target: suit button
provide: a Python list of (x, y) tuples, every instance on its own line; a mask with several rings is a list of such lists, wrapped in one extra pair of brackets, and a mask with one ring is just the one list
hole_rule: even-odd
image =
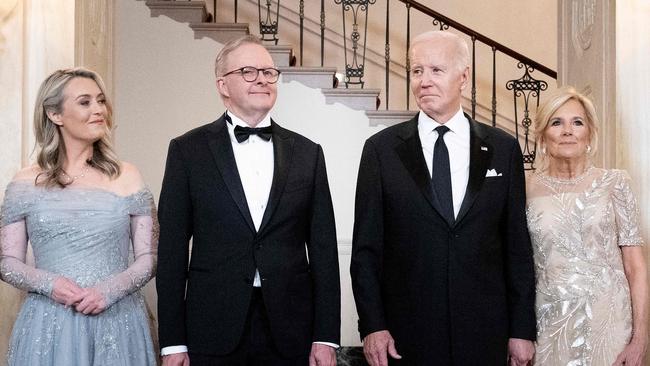
[(256, 247), (256, 249), (260, 250), (261, 248), (262, 250), (263, 245), (262, 244), (258, 244)]
[(460, 238), (460, 235), (458, 234), (454, 234), (455, 239), (456, 238)]

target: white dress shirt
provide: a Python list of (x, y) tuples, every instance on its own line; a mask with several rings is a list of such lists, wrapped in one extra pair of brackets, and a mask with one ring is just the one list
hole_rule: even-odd
[[(251, 127), (233, 113), (226, 111), (232, 123), (226, 123), (239, 175), (243, 188), (248, 206), (256, 231), (259, 230), (268, 201), (273, 180), (274, 168), (273, 137), (268, 142), (256, 135), (252, 135), (246, 140), (239, 143), (235, 137), (234, 132), (234, 126)], [(188, 351), (187, 346), (183, 345), (165, 347), (161, 349), (161, 356)], [(256, 127), (266, 127), (271, 125), (270, 115), (266, 115)], [(254, 287), (262, 287), (259, 272), (256, 268), (253, 284)], [(337, 348), (339, 345), (326, 342), (314, 342)]]
[[(448, 121), (444, 125), (450, 129), (443, 137), (449, 153), (449, 158), (453, 199), (454, 217), (458, 215), (463, 199), (465, 195), (469, 177), (470, 149), (470, 127), (469, 122), (463, 113), (462, 108), (459, 107), (459, 111)], [(434, 129), (442, 125), (420, 110), (418, 118), (418, 131), (422, 146), (424, 156), (430, 176), (432, 175), (432, 167), (434, 147), (436, 141), (438, 137), (438, 132)]]
[[(259, 230), (267, 204), (272, 184), (274, 169), (273, 139), (266, 141), (256, 135), (252, 135), (246, 140), (239, 143), (235, 137), (234, 132), (235, 126), (250, 127), (242, 120), (231, 112), (227, 112), (233, 124), (227, 123), (228, 131), (239, 175), (243, 188), (248, 206), (256, 231)], [(271, 125), (270, 117), (268, 114), (264, 118), (256, 127), (267, 127)], [(253, 285), (255, 287), (261, 287), (261, 282), (258, 270), (256, 270)]]

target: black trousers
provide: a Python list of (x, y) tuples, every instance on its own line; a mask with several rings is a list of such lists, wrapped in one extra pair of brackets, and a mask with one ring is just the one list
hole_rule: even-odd
[(190, 352), (189, 355), (191, 366), (305, 366), (309, 364), (309, 349), (304, 355), (297, 358), (289, 359), (282, 356), (277, 349), (273, 341), (268, 318), (260, 288), (254, 288), (252, 298), (247, 317), (244, 333), (237, 348), (230, 354), (217, 356), (213, 355), (203, 355)]

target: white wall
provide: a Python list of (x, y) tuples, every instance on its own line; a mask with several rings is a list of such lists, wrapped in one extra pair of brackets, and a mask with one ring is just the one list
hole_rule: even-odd
[(370, 127), (364, 112), (352, 110), (342, 105), (326, 105), (324, 96), (319, 90), (309, 88), (297, 82), (280, 84), (278, 101), (273, 112), (274, 118), (285, 127), (297, 132), (321, 144), (323, 148), (327, 166), (329, 182), (333, 201), (337, 230), (341, 284), (342, 312), (342, 346), (360, 345), (359, 335), (357, 329), (357, 318), (351, 287), (349, 271), (354, 213), (354, 202), (357, 172), (363, 144), (367, 138), (383, 127)]
[[(650, 34), (650, 26), (647, 21), (650, 17), (650, 0), (630, 0), (616, 2), (616, 49), (617, 66), (616, 77), (616, 108), (617, 112), (616, 129), (617, 167), (628, 170), (633, 180), (633, 188), (637, 194), (641, 217), (642, 235), (646, 241), (647, 246), (650, 242), (650, 163), (650, 149), (648, 143), (650, 139), (650, 129), (648, 125), (650, 118), (650, 91), (648, 87), (650, 83), (650, 38), (646, 35)], [(647, 357), (646, 365), (650, 365), (650, 357)]]
[(213, 65), (215, 55), (222, 46), (210, 39), (194, 40), (193, 31), (185, 24), (178, 23), (164, 16), (151, 18), (144, 1), (127, 0), (115, 2), (114, 86), (115, 120), (117, 125), (116, 136), (117, 149), (122, 158), (137, 163), (154, 193), (159, 193), (169, 139), (190, 129), (211, 121), (224, 109), (214, 89)]

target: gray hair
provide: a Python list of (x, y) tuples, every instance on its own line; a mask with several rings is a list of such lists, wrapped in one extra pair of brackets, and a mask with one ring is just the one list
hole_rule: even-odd
[(461, 73), (466, 68), (470, 67), (470, 53), (466, 41), (454, 33), (447, 31), (429, 31), (419, 35), (412, 39), (409, 51), (410, 56), (414, 46), (422, 42), (434, 40), (445, 40), (451, 42), (454, 46), (454, 62)]
[(255, 36), (251, 35), (247, 35), (232, 40), (225, 44), (221, 50), (216, 57), (215, 62), (215, 76), (218, 77), (229, 71), (224, 70), (228, 56), (231, 53), (241, 46), (245, 44), (254, 44), (258, 45), (263, 46), (262, 42)]

